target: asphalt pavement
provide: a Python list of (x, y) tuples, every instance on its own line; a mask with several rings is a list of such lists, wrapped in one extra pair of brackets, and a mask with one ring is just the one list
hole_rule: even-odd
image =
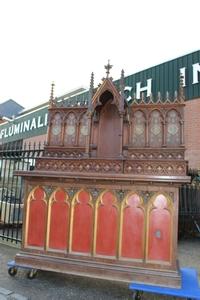
[[(133, 299), (132, 293), (128, 288), (128, 284), (115, 282), (68, 275), (52, 272), (42, 271), (38, 271), (37, 277), (31, 280), (27, 278), (27, 271), (19, 269), (16, 276), (9, 276), (7, 268), (7, 262), (14, 259), (15, 254), (20, 250), (7, 244), (0, 244), (0, 300), (48, 300), (66, 300), (70, 299), (81, 300), (113, 300), (119, 299), (126, 300)], [(197, 269), (199, 276), (200, 274), (200, 238), (196, 238), (192, 239), (179, 241), (178, 248), (178, 254), (180, 266), (192, 267)], [(175, 299), (172, 297), (162, 296), (150, 294), (144, 294), (143, 298), (144, 300), (163, 299)]]

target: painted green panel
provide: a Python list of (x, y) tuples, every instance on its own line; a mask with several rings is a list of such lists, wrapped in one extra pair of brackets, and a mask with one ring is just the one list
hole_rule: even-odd
[(169, 65), (168, 67), (168, 71), (166, 67), (165, 66), (164, 73), (164, 95), (162, 96), (166, 97), (166, 94), (167, 88), (169, 85), (169, 75), (168, 77), (169, 71)]
[[(174, 89), (174, 81), (172, 75), (173, 77), (173, 63), (171, 62), (169, 62), (169, 71), (168, 71), (166, 76), (168, 76), (168, 85), (172, 87), (172, 92)], [(173, 93), (171, 92), (169, 95), (170, 99), (173, 97)]]
[(163, 65), (160, 65), (160, 73), (159, 71), (160, 75), (159, 73), (160, 79), (160, 89), (162, 96), (163, 99), (165, 96), (165, 90), (164, 86), (165, 78), (165, 72), (164, 74), (165, 68), (165, 64), (161, 64)]
[(193, 77), (192, 65), (195, 63), (200, 63), (200, 50), (195, 52), (187, 55), (170, 61), (151, 68), (129, 76), (129, 85), (136, 89), (136, 83), (141, 81), (141, 86), (146, 86), (146, 81), (149, 77), (152, 78), (152, 92), (155, 96), (159, 90), (163, 96), (166, 94), (166, 90), (170, 92), (171, 96), (174, 95), (175, 90), (178, 90), (180, 77), (180, 68), (185, 67), (186, 69), (186, 85), (185, 89), (186, 99), (192, 99), (200, 96), (200, 84), (192, 85), (192, 75)]
[[(200, 89), (200, 85), (198, 84), (194, 84), (193, 86), (192, 84), (193, 91), (192, 89), (192, 94), (195, 95), (199, 95)], [(193, 57), (193, 61), (198, 62), (199, 62), (199, 59), (197, 51), (196, 53), (194, 53)], [(199, 81), (200, 79), (200, 74), (199, 76)]]

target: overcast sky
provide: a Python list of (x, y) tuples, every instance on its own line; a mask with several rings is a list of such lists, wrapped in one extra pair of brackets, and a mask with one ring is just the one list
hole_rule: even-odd
[(55, 95), (59, 96), (71, 90), (81, 86), (88, 88), (91, 71), (95, 72), (95, 86), (105, 74), (104, 66), (109, 58), (114, 65), (111, 74), (114, 79), (119, 79), (121, 68), (125, 69), (125, 75), (129, 75), (155, 65), (200, 49), (200, 0), (194, 0), (185, 1), (177, 0), (74, 0), (0, 0), (0, 103), (12, 98), (26, 108), (33, 107), (49, 99), (51, 81), (55, 81)]

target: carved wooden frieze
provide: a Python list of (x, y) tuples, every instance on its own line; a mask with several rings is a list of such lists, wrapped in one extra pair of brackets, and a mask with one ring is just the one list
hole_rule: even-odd
[(39, 160), (37, 160), (35, 168), (37, 170), (50, 171), (67, 172), (98, 173), (123, 173), (123, 161), (117, 160), (103, 160), (83, 159), (79, 160), (73, 159), (58, 159), (47, 159), (43, 158)]
[(64, 158), (79, 158), (84, 157), (85, 149), (86, 148), (79, 148), (77, 149), (73, 148), (55, 149), (48, 149), (46, 148), (44, 152), (44, 156), (46, 157), (57, 158), (55, 157)]
[(169, 149), (165, 148), (161, 149), (153, 149), (143, 148), (139, 149), (129, 148), (127, 155), (128, 159), (139, 160), (147, 159), (152, 160), (184, 160), (184, 152), (186, 152), (182, 149)]
[(175, 161), (171, 162), (163, 161), (148, 161), (150, 160), (145, 161), (137, 160), (138, 161), (133, 161), (127, 160), (124, 165), (124, 172), (130, 174), (150, 175), (167, 176), (172, 176), (176, 175), (183, 176), (186, 174), (187, 167), (187, 163), (184, 161)]
[(184, 161), (165, 161), (159, 160), (155, 161), (147, 160), (130, 160), (122, 161), (118, 160), (83, 159), (79, 160), (73, 159), (48, 159), (42, 158), (37, 160), (35, 168), (37, 170), (43, 171), (72, 172), (85, 173), (83, 172), (94, 173), (113, 173), (113, 177), (115, 173), (122, 174), (139, 175), (137, 174), (144, 175), (169, 176), (180, 175), (184, 176), (186, 172), (187, 168), (187, 163)]

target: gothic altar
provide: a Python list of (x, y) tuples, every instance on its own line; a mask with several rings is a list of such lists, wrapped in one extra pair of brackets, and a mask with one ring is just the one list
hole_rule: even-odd
[(160, 95), (147, 97), (141, 94), (141, 100), (133, 99), (131, 105), (126, 104), (124, 92), (124, 72), (122, 71), (119, 87), (115, 86), (109, 73), (111, 67), (108, 63), (106, 76), (95, 90), (92, 73), (87, 103), (68, 103), (57, 102), (53, 95), (53, 85), (50, 99), (47, 141), (43, 156), (37, 159), (35, 169), (31, 171), (18, 171), (17, 174), (23, 176), (25, 183), (25, 194), (22, 250), (16, 256), (16, 263), (38, 269), (56, 271), (70, 274), (87, 276), (112, 280), (130, 282), (134, 280), (138, 282), (176, 287), (180, 286), (180, 277), (177, 259), (177, 238), (179, 186), (190, 179), (186, 176), (187, 163), (184, 159), (184, 96), (182, 82), (174, 98), (170, 100), (168, 93), (163, 100)]

